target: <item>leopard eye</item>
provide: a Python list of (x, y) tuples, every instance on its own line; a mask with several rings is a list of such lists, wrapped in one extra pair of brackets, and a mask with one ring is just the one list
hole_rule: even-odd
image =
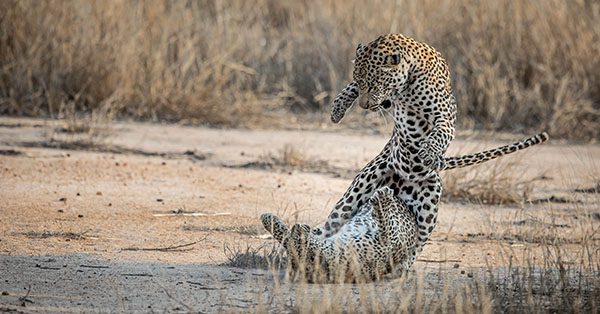
[(398, 65), (400, 62), (401, 58), (399, 54), (396, 54), (389, 56), (389, 63), (392, 65)]

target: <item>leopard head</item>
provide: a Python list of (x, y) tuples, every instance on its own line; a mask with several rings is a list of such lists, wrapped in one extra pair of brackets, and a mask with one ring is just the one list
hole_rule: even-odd
[(389, 99), (396, 90), (402, 89), (408, 80), (408, 75), (410, 67), (410, 61), (411, 55), (407, 53), (406, 46), (412, 44), (411, 39), (398, 34), (389, 34), (381, 36), (367, 45), (359, 44), (356, 50), (356, 56), (354, 61), (353, 78), (358, 85), (359, 95), (355, 102), (361, 107), (365, 109), (376, 110), (391, 106)]

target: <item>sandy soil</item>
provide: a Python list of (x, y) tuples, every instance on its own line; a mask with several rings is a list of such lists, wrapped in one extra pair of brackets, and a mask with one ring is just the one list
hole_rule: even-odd
[[(0, 310), (55, 312), (120, 311), (160, 312), (167, 311), (242, 311), (268, 304), (276, 309), (290, 309), (288, 297), (273, 302), (274, 290), (296, 291), (301, 288), (268, 271), (219, 266), (240, 252), (261, 247), (272, 248), (273, 240), (266, 238), (258, 220), (260, 213), (268, 211), (277, 213), (292, 222), (299, 221), (315, 225), (323, 222), (333, 205), (351, 182), (349, 176), (379, 152), (389, 135), (367, 135), (340, 129), (284, 131), (230, 130), (132, 123), (120, 123), (113, 126), (108, 137), (86, 144), (87, 136), (60, 132), (61, 122), (25, 119), (0, 118), (0, 292)], [(504, 158), (515, 165), (510, 169), (523, 178), (536, 178), (531, 199), (550, 199), (554, 201), (520, 205), (500, 206), (453, 201), (442, 203), (437, 228), (415, 267), (415, 273), (421, 274), (434, 294), (438, 275), (450, 276), (457, 286), (488, 269), (530, 263), (531, 254), (542, 262), (545, 250), (539, 239), (561, 239), (566, 262), (575, 263), (580, 258), (581, 238), (587, 238), (596, 248), (600, 243), (600, 194), (573, 191), (595, 187), (600, 181), (600, 147), (596, 145), (573, 145), (556, 141)], [(506, 143), (521, 136), (503, 136), (501, 141), (459, 138), (452, 144), (449, 155), (470, 152)], [(299, 167), (268, 164), (286, 145), (301, 153)], [(375, 290), (397, 283), (390, 281), (367, 286)], [(348, 289), (363, 289), (349, 284)]]

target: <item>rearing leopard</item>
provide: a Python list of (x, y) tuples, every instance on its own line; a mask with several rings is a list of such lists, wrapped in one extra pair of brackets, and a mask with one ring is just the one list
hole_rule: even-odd
[[(329, 215), (324, 227), (313, 229), (314, 235), (326, 238), (336, 233), (343, 224), (355, 215), (357, 211), (377, 188), (384, 186), (390, 187), (394, 193), (416, 216), (418, 227), (417, 243), (411, 253), (411, 261), (414, 262), (435, 227), (437, 216), (437, 208), (442, 192), (442, 182), (437, 172), (445, 167), (443, 155), (454, 136), (454, 125), (456, 117), (456, 103), (452, 92), (448, 67), (443, 57), (434, 48), (399, 34), (387, 34), (379, 37), (364, 47), (361, 43), (357, 47), (353, 73), (354, 83), (358, 90), (355, 102), (362, 108), (376, 110), (385, 107), (394, 111), (395, 127), (391, 138), (380, 154), (365, 167), (356, 177), (351, 186)], [(333, 113), (340, 111), (334, 108)]]
[(354, 62), (353, 82), (337, 97), (332, 110), (332, 121), (339, 122), (352, 101), (363, 108), (373, 110), (384, 110), (392, 115), (395, 123), (392, 137), (377, 157), (367, 164), (356, 177), (347, 191), (329, 215), (324, 227), (313, 229), (314, 236), (326, 238), (335, 234), (344, 223), (353, 217), (374, 191), (384, 186), (390, 187), (394, 193), (416, 216), (418, 228), (418, 238), (412, 256), (413, 263), (436, 225), (438, 204), (442, 193), (442, 183), (437, 171), (477, 164), (545, 141), (549, 137), (544, 133), (520, 142), (476, 154), (451, 158), (443, 158), (448, 146), (454, 135), (454, 125), (456, 117), (456, 102), (453, 96), (448, 68), (443, 56), (430, 46), (399, 34), (382, 35), (367, 45), (358, 45)]
[[(391, 138), (376, 158), (371, 161), (359, 172), (346, 192), (336, 204), (323, 227), (312, 229), (314, 238), (323, 240), (332, 236), (347, 222), (360, 212), (375, 191), (388, 186), (397, 198), (414, 214), (418, 227), (417, 243), (411, 253), (407, 268), (411, 266), (435, 227), (439, 200), (442, 192), (442, 184), (438, 171), (477, 164), (544, 142), (548, 137), (546, 133), (539, 134), (526, 140), (475, 154), (456, 157), (443, 157), (449, 142), (453, 137), (456, 104), (451, 90), (447, 66), (440, 54), (430, 47), (401, 35), (384, 35), (366, 46), (359, 45), (355, 62), (354, 81), (335, 98), (331, 119), (338, 123), (353, 102), (372, 110), (385, 110), (393, 115), (395, 122), (394, 130)], [(270, 230), (280, 242), (288, 227), (278, 230)]]

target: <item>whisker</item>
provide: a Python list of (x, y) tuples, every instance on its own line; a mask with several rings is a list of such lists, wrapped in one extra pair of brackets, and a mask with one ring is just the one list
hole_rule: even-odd
[(384, 116), (387, 114), (391, 120), (394, 125), (395, 123), (394, 117), (393, 113), (387, 110), (384, 110), (383, 115), (384, 113)]
[(382, 110), (384, 109), (380, 107), (378, 110), (378, 112), (382, 118), (384, 122), (384, 125), (387, 130), (388, 127), (388, 121), (386, 117), (386, 110)]

